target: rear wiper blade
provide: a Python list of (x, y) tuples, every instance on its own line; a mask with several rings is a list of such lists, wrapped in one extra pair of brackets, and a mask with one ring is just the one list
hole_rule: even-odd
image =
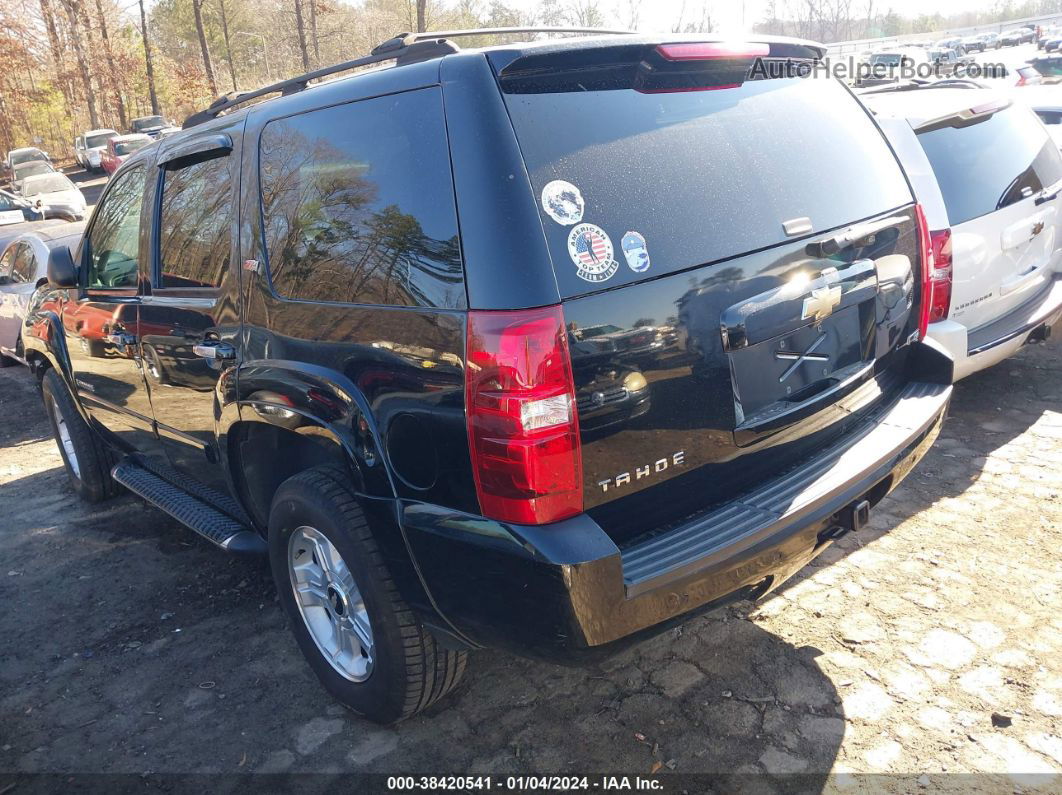
[(813, 258), (824, 258), (832, 256), (853, 243), (871, 236), (910, 220), (908, 215), (899, 215), (855, 225), (833, 236), (807, 244), (805, 248), (806, 255)]
[(1038, 206), (1058, 198), (1059, 194), (1062, 193), (1062, 178), (1054, 183), (1043, 188), (1040, 194), (1035, 200), (1034, 204)]

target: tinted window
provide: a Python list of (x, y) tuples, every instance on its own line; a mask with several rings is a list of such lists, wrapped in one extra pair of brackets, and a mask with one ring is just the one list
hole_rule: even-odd
[(132, 141), (114, 142), (114, 150), (116, 155), (128, 155), (149, 144), (151, 140), (130, 140)]
[(918, 137), (931, 163), (941, 190), (951, 225), (957, 225), (1017, 202), (1062, 179), (1062, 161), (1057, 148), (1033, 113), (1022, 107), (1012, 107), (968, 126), (939, 128), (919, 133)]
[(87, 148), (94, 148), (106, 145), (107, 141), (117, 133), (112, 132), (105, 133), (88, 137), (86, 144)]
[(19, 245), (18, 249), (15, 255), (11, 277), (12, 282), (17, 283), (27, 283), (34, 280), (36, 269), (36, 261), (32, 249), (29, 245), (23, 243)]
[(92, 227), (87, 238), (89, 258), (87, 286), (97, 288), (120, 287), (134, 287), (137, 283), (140, 218), (145, 179), (144, 167), (139, 166), (118, 176), (94, 213)]
[(37, 149), (28, 149), (18, 151), (11, 154), (10, 163), (12, 166), (17, 164), (34, 160), (44, 160), (43, 152)]
[(276, 292), (292, 299), (389, 305), (459, 307), (465, 304), (448, 149), (439, 89), (425, 89), (324, 109), (267, 124), (260, 140), (264, 232), (271, 278)]
[[(583, 206), (580, 224), (560, 224), (542, 209), (542, 220), (563, 296), (569, 296), (700, 265), (787, 241), (782, 222), (808, 217), (814, 230), (830, 229), (909, 203), (912, 199), (901, 170), (876, 127), (847, 90), (834, 80), (779, 78), (746, 81), (741, 87), (718, 90), (644, 94), (631, 89), (507, 94), (506, 100), (538, 200), (549, 183), (559, 180), (576, 186)], [(611, 272), (577, 258), (597, 258), (611, 247), (618, 268)], [(592, 250), (575, 233), (585, 223), (599, 228), (591, 233)]]
[(1062, 124), (1062, 111), (1046, 111), (1038, 110), (1036, 112), (1045, 125), (1055, 125)]
[(159, 258), (163, 287), (218, 287), (229, 264), (231, 248), (232, 196), (229, 157), (217, 157), (164, 172), (160, 225)]
[(137, 131), (148, 129), (164, 125), (164, 119), (160, 116), (152, 116), (150, 117), (143, 117), (132, 121), (132, 128)]

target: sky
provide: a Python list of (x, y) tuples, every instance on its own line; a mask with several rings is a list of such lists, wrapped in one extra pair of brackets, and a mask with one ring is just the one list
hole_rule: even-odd
[[(763, 17), (766, 0), (708, 0), (715, 31), (737, 34), (749, 28)], [(939, 12), (945, 14), (972, 11), (987, 10), (996, 4), (996, 0), (873, 0), (875, 13), (884, 12), (891, 8), (902, 16), (916, 16), (921, 13)], [(703, 0), (642, 0), (639, 29), (646, 31), (670, 30), (685, 6), (685, 16), (687, 20), (700, 16), (700, 8)], [(626, 0), (600, 0), (601, 8), (611, 19), (610, 25), (626, 19), (626, 15), (614, 13), (618, 9), (626, 6)], [(525, 9), (533, 9), (538, 0), (509, 0), (512, 4)], [(853, 11), (865, 9), (867, 0), (852, 0)], [(785, 0), (778, 0), (777, 7), (784, 8)]]

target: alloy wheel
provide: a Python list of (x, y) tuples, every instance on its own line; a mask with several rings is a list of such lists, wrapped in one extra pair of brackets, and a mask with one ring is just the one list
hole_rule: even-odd
[(340, 675), (354, 682), (363, 682), (371, 675), (374, 664), (374, 645), (372, 627), (363, 597), (349, 566), (336, 548), (323, 533), (309, 526), (300, 526), (291, 535), (288, 545), (289, 578), (300, 614), (318, 649)]

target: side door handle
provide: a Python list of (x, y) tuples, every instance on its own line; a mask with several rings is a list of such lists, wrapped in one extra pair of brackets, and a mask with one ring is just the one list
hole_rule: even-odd
[(199, 357), (214, 361), (230, 360), (235, 359), (235, 349), (231, 344), (215, 340), (207, 340), (193, 345), (192, 348), (194, 354)]

